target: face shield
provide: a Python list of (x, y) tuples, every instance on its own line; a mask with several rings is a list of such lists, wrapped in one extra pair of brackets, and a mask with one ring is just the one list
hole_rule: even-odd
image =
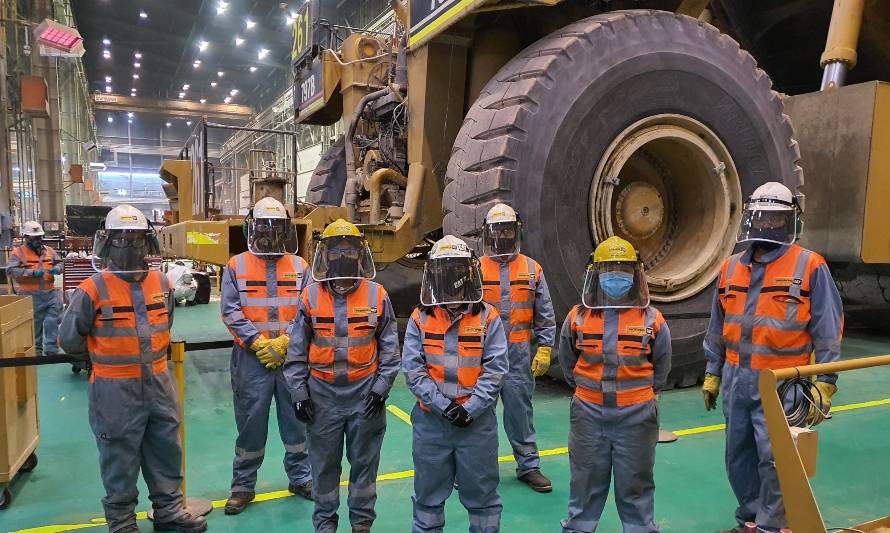
[(482, 301), (482, 279), (478, 260), (474, 257), (444, 257), (428, 260), (424, 268), (423, 276), (421, 284), (421, 305), (428, 306), (455, 304), (473, 304)]
[(259, 256), (280, 256), (286, 254), (296, 254), (298, 250), (298, 241), (295, 228), (289, 219), (283, 218), (272, 219), (268, 218), (253, 218), (247, 226), (247, 240), (248, 250), (253, 254)]
[(24, 238), (25, 243), (30, 249), (36, 253), (42, 251), (44, 245), (43, 242), (43, 235), (25, 235)]
[(760, 200), (746, 204), (737, 238), (737, 243), (750, 242), (766, 242), (778, 244), (790, 244), (796, 241), (800, 232), (800, 220), (798, 208), (793, 204), (777, 201), (769, 201)]
[(337, 236), (321, 240), (316, 248), (312, 266), (312, 277), (317, 282), (341, 279), (365, 279), (372, 280), (377, 275), (371, 252), (367, 243), (362, 237), (350, 236)]
[(483, 244), (483, 254), (487, 256), (507, 256), (517, 254), (520, 249), (520, 226), (519, 222), (513, 221), (503, 222), (486, 223), (483, 228), (482, 238)]
[(148, 272), (150, 268), (150, 258), (154, 257), (159, 258), (159, 244), (156, 233), (152, 230), (137, 230), (119, 229), (113, 230), (99, 229), (94, 238), (92, 265), (96, 271), (107, 271), (120, 274), (135, 274)]
[(593, 309), (618, 308), (646, 308), (649, 304), (649, 294), (647, 282), (640, 262), (618, 261), (596, 262), (588, 266), (585, 277), (582, 296), (582, 302), (585, 307)]

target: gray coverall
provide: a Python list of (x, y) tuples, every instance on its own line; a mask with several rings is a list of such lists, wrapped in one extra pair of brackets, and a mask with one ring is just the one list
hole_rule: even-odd
[[(540, 461), (533, 420), (533, 407), (532, 398), (535, 386), (535, 380), (531, 371), (532, 346), (530, 342), (508, 342), (509, 369), (500, 392), (503, 403), (503, 418), (504, 428), (512, 448), (517, 465), (516, 476), (521, 477), (527, 473), (540, 468)], [(537, 346), (554, 346), (556, 331), (555, 315), (549, 290), (544, 276), (542, 272), (536, 278), (533, 309), (534, 315), (532, 330)], [(509, 266), (512, 261), (530, 261), (529, 272), (536, 272), (532, 265), (537, 263), (521, 253), (510, 256), (490, 258), (500, 263), (499, 276), (500, 302), (487, 302), (499, 309), (506, 337), (509, 341), (511, 327), (510, 316), (514, 304), (511, 303), (511, 281), (509, 277)]]
[[(746, 345), (740, 355), (743, 365), (736, 365), (726, 362), (726, 348), (723, 336), (725, 313), (716, 290), (712, 305), (711, 318), (704, 342), (704, 350), (708, 361), (706, 371), (721, 378), (722, 403), (726, 422), (726, 466), (730, 484), (739, 504), (736, 513), (737, 523), (754, 522), (767, 531), (777, 531), (788, 526), (759, 392), (759, 370), (750, 368), (745, 361), (763, 349), (753, 345)], [(843, 318), (842, 302), (827, 265), (823, 262), (812, 272), (809, 279), (810, 321), (805, 326), (812, 336), (816, 363), (825, 363), (839, 360)], [(753, 247), (728, 259), (733, 268), (750, 268), (750, 283), (745, 292), (745, 317), (752, 317), (743, 323), (743, 336), (754, 321), (767, 266), (787, 253), (789, 246), (785, 245), (763, 255), (760, 262), (753, 261)], [(818, 380), (834, 384), (838, 378), (836, 374), (819, 375)], [(792, 346), (769, 347), (773, 353)]]
[[(468, 310), (453, 318), (443, 337), (445, 356), (428, 355), (423, 347), (424, 335), (414, 317), (419, 315), (421, 320), (433, 320), (431, 316), (416, 312), (408, 322), (403, 348), (402, 364), (409, 388), (428, 409), (423, 410), (418, 402), (412, 409), (414, 477), (414, 513), (412, 533), (442, 533), (445, 522), (444, 504), (452, 492), (455, 479), (460, 480), (459, 499), (469, 513), (469, 532), (474, 533), (495, 533), (499, 531), (502, 505), (497, 489), (499, 482), (497, 421), (495, 411), (498, 394), (509, 367), (506, 337), (501, 319), (495, 315), (485, 330), (481, 353), (478, 362), (482, 369), (468, 400), (462, 405), (475, 420), (467, 427), (455, 427), (442, 414), (457, 395), (458, 340), (461, 321)], [(431, 377), (427, 364), (434, 357), (444, 361), (446, 383), (439, 383)], [(495, 308), (484, 303), (487, 313), (496, 313)]]
[[(346, 457), (350, 465), (348, 493), (349, 520), (354, 530), (369, 531), (376, 517), (376, 480), (386, 423), (385, 409), (370, 419), (364, 417), (364, 399), (372, 390), (386, 399), (400, 367), (400, 357), (396, 318), (389, 298), (382, 286), (372, 281), (360, 281), (369, 284), (369, 293), (379, 291), (383, 294), (384, 304), (382, 309), (373, 309), (377, 313), (375, 334), (378, 367), (375, 373), (356, 381), (349, 382), (346, 375), (347, 352), (349, 348), (347, 296), (331, 289), (328, 282), (315, 283), (306, 288), (301, 295), (297, 316), (289, 329), (290, 343), (284, 369), (284, 376), (294, 403), (311, 398), (314, 404), (314, 420), (307, 425), (309, 445), (309, 460), (313, 474), (314, 524), (316, 532), (327, 533), (337, 531), (344, 438), (346, 445)], [(310, 375), (309, 348), (315, 334), (312, 310), (317, 308), (317, 301), (313, 301), (322, 290), (333, 296), (334, 315), (333, 328), (337, 344), (334, 351), (336, 380), (332, 383)]]
[[(559, 359), (567, 383), (574, 389), (583, 378), (574, 373), (580, 357), (588, 357), (578, 348), (579, 332), (572, 329), (580, 311), (602, 313), (603, 327), (601, 346), (597, 351), (602, 351), (603, 377), (599, 384), (604, 396), (603, 405), (581, 399), (577, 394), (572, 399), (570, 411), (569, 451), (571, 470), (570, 499), (567, 518), (562, 521), (563, 533), (591, 533), (596, 531), (609, 491), (611, 476), (615, 481), (615, 500), (624, 533), (655, 533), (659, 531), (654, 521), (654, 497), (655, 487), (653, 473), (658, 432), (658, 413), (656, 400), (622, 406), (605, 398), (616, 389), (616, 375), (625, 355), (619, 356), (618, 341), (624, 332), (619, 332), (619, 314), (627, 311), (619, 309), (590, 310), (577, 305), (564, 321), (560, 337)], [(658, 332), (647, 341), (652, 350), (648, 358), (652, 366), (652, 389), (656, 392), (664, 386), (671, 367), (671, 336), (667, 324), (661, 320)], [(649, 307), (646, 316), (646, 327), (652, 329), (658, 321), (654, 308)]]
[[(126, 299), (122, 299), (103, 309), (81, 287), (75, 291), (62, 318), (59, 335), (61, 347), (69, 354), (87, 354), (87, 338), (94, 334), (97, 315), (132, 306), (137, 326), (134, 332), (108, 325), (122, 335), (136, 335), (142, 352), (140, 357), (141, 377), (129, 379), (111, 379), (95, 376), (89, 387), (89, 419), (98, 446), (101, 476), (107, 495), (102, 499), (109, 531), (114, 532), (136, 523), (135, 510), (138, 500), (137, 480), (140, 470), (147, 485), (157, 521), (172, 521), (182, 512), (181, 469), (182, 452), (178, 434), (180, 421), (178, 397), (170, 371), (152, 372), (152, 362), (166, 356), (167, 346), (152, 352), (152, 333), (158, 331), (148, 323), (148, 310), (161, 302), (146, 302), (141, 281), (134, 281), (125, 275), (118, 275), (129, 284), (130, 293)], [(159, 276), (162, 289), (166, 295), (167, 329), (171, 328), (175, 305), (166, 276), (158, 272), (151, 272), (147, 275)], [(100, 273), (91, 278), (95, 283), (101, 300), (109, 294)], [(89, 353), (95, 366), (106, 358)]]
[[(256, 300), (247, 295), (247, 287), (239, 288), (235, 273), (226, 267), (222, 283), (220, 308), (223, 319), (231, 333), (245, 345), (234, 344), (230, 365), (237, 431), (231, 492), (254, 492), (257, 479), (257, 473), (264, 459), (271, 405), (274, 396), (280, 437), (285, 448), (284, 465), (290, 484), (296, 487), (311, 481), (311, 475), (306, 447), (306, 426), (296, 418), (281, 368), (268, 370), (249, 347), (260, 334), (257, 325), (247, 319), (242, 311), (242, 301)], [(279, 306), (297, 306), (298, 294), (287, 296), (280, 294), (276, 279), (277, 263), (281, 261), (298, 261), (303, 276), (298, 280), (297, 290), (302, 290), (309, 274), (305, 259), (290, 255), (264, 261), (266, 267), (265, 288), (268, 294), (276, 294), (275, 301), (258, 302), (269, 307), (270, 320), (276, 319)], [(251, 252), (244, 252), (231, 261), (235, 261)], [(274, 338), (274, 333), (267, 338)]]
[[(52, 355), (58, 352), (57, 338), (60, 316), (62, 309), (62, 299), (61, 292), (54, 288), (54, 283), (48, 279), (52, 275), (48, 272), (39, 278), (39, 289), (35, 290), (24, 289), (17, 284), (16, 293), (22, 296), (31, 296), (34, 314), (35, 340), (35, 350), (38, 355), (46, 354)], [(21, 248), (28, 245), (25, 244), (13, 250), (6, 268), (8, 276), (17, 281), (21, 278), (33, 278), (32, 273), (41, 266), (27, 261)], [(40, 258), (49, 257), (54, 268), (62, 264), (62, 260), (52, 248), (44, 245)]]

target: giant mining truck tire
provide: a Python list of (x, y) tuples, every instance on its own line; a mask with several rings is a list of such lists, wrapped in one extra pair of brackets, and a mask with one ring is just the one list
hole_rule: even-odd
[(337, 206), (341, 205), (347, 179), (345, 161), (345, 144), (342, 134), (327, 150), (314, 170), (307, 188), (306, 201), (313, 204)]
[(803, 184), (799, 151), (790, 122), (768, 76), (733, 39), (704, 22), (666, 11), (614, 11), (576, 22), (529, 46), (500, 69), (470, 108), (457, 137), (447, 169), (443, 199), (445, 232), (458, 235), (477, 246), (485, 214), (498, 201), (514, 205), (524, 222), (523, 250), (542, 264), (559, 319), (580, 299), (584, 270), (596, 242), (616, 233), (635, 244), (646, 266), (653, 303), (666, 316), (673, 337), (673, 365), (668, 387), (694, 386), (704, 372), (702, 341), (707, 326), (715, 283), (722, 260), (739, 248), (734, 241), (745, 199), (764, 181), (780, 180), (794, 189)]

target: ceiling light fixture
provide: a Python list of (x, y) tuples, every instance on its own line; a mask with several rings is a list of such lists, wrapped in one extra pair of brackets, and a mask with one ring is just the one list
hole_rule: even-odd
[(139, 74), (133, 74), (133, 79), (139, 79)]
[(265, 57), (269, 54), (269, 49), (261, 48), (258, 52), (258, 57), (259, 59), (263, 59)]
[(141, 59), (142, 57), (142, 53), (137, 51), (134, 54), (135, 59)]
[(133, 120), (131, 119), (129, 119), (127, 120), (128, 124), (132, 124)]
[(110, 39), (106, 37), (107, 38), (103, 38), (102, 43), (102, 44), (107, 46), (111, 44), (111, 43)]
[(228, 3), (224, 1), (220, 1), (217, 6), (216, 10), (218, 15), (223, 15), (228, 7)]
[(182, 88), (184, 92), (185, 91), (188, 91), (190, 89), (190, 85), (188, 84), (184, 84)]
[(185, 97), (185, 93), (184, 92), (180, 92), (179, 94), (179, 98), (182, 99)]
[(230, 91), (230, 95), (232, 96), (234, 96), (238, 93), (238, 89), (233, 89)]
[(128, 112), (127, 114), (128, 118), (132, 118), (134, 117), (134, 113), (132, 112)]
[(105, 92), (107, 93), (111, 93), (112, 91), (112, 87), (110, 85), (106, 85), (105, 88)]
[(244, 39), (237, 36), (235, 38), (235, 45), (237, 46), (241, 46), (245, 41)]
[(217, 74), (217, 76), (221, 78), (222, 77), (224, 76), (224, 72), (222, 71), (218, 71)]
[(202, 98), (199, 100), (201, 104), (204, 104), (208, 101), (204, 98)]
[(227, 104), (231, 102), (231, 98), (229, 97), (225, 97), (224, 102), (225, 103)]
[(111, 76), (105, 76), (105, 82), (107, 83), (111, 83), (112, 80)]
[(215, 87), (219, 84), (215, 81), (213, 81), (210, 83), (211, 87)]
[(107, 118), (107, 122), (109, 123), (113, 123), (114, 122), (114, 118), (112, 116), (108, 116)]
[(139, 62), (134, 62), (134, 68), (139, 68), (141, 67), (141, 63)]
[(110, 51), (106, 50), (103, 50), (103, 56), (105, 59), (109, 59), (111, 58), (111, 54)]
[(253, 28), (256, 26), (256, 22), (253, 21), (249, 19), (246, 19), (245, 23), (248, 30)]
[(249, 68), (250, 72), (255, 72), (257, 69), (257, 67), (255, 66), (250, 66)]
[(200, 41), (198, 46), (200, 51), (205, 51), (209, 46), (209, 42), (205, 40), (201, 40), (203, 41)]
[(170, 122), (166, 122), (165, 126), (169, 128), (170, 127), (172, 126), (172, 123)]
[(146, 19), (148, 18), (148, 14), (143, 10), (142, 9), (139, 13), (139, 17), (142, 19)]
[(187, 126), (189, 126), (193, 123), (192, 122), (191, 120), (187, 120), (186, 123)]

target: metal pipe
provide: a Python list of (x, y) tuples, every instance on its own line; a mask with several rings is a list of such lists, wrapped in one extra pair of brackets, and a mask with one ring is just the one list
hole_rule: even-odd
[(799, 376), (811, 376), (853, 370), (890, 365), (890, 355), (879, 356), (851, 359), (827, 363), (815, 364), (770, 371), (775, 375), (777, 380), (783, 380)]
[(370, 194), (370, 224), (378, 224), (381, 222), (379, 213), (381, 204), (380, 195), (381, 185), (385, 182), (391, 183), (405, 187), (407, 187), (407, 178), (396, 170), (389, 168), (381, 168), (374, 172), (371, 177), (369, 190)]
[(346, 151), (346, 162), (347, 184), (355, 178), (355, 156), (353, 140), (358, 123), (362, 113), (367, 104), (386, 95), (392, 90), (390, 86), (388, 86), (365, 95), (361, 100), (360, 100), (350, 120), (344, 139)]
[(824, 70), (821, 90), (842, 86), (845, 81), (847, 71), (855, 67), (857, 60), (857, 45), (863, 17), (865, 0), (835, 0), (825, 48), (820, 60), (820, 65)]
[(261, 133), (279, 134), (286, 135), (296, 136), (298, 132), (294, 132), (283, 130), (264, 129), (256, 128), (252, 128), (237, 126), (233, 126), (207, 122), (205, 127), (220, 129), (243, 131), (247, 131)]

